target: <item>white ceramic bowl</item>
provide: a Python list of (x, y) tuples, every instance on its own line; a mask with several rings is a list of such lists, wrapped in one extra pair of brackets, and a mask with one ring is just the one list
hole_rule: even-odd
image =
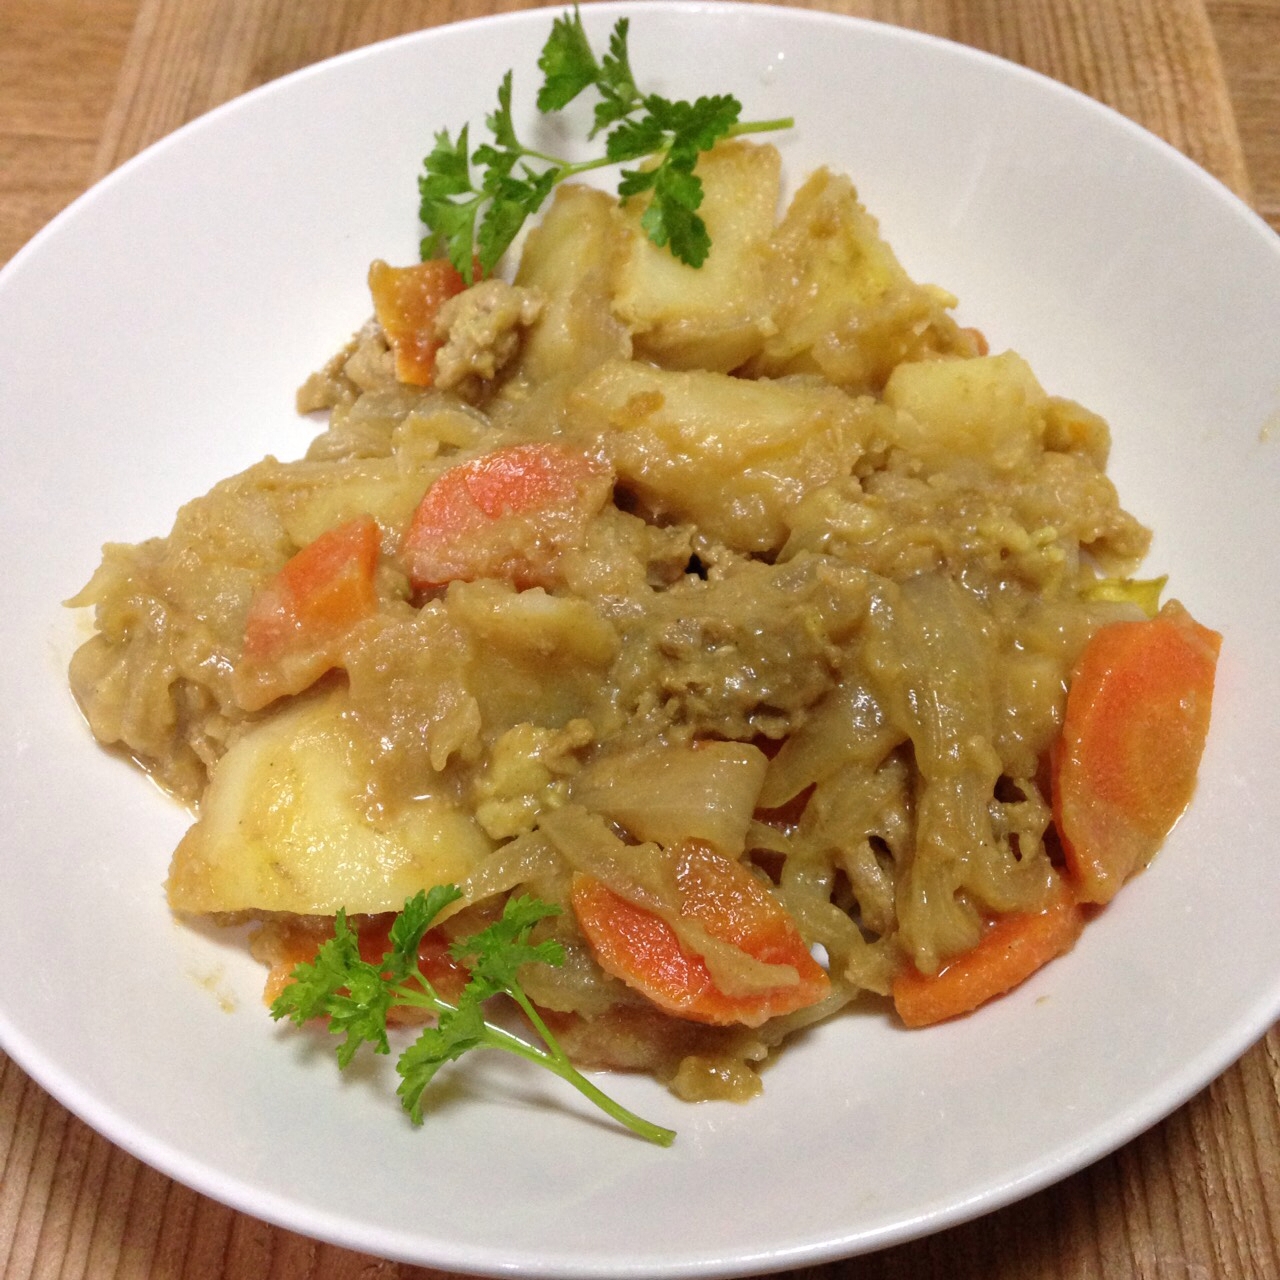
[[(643, 1079), (607, 1082), (638, 1111), (680, 1130), (673, 1150), (651, 1148), (600, 1122), (554, 1081), (490, 1055), (441, 1076), (434, 1113), (415, 1131), (390, 1096), (384, 1061), (338, 1076), (327, 1044), (272, 1025), (259, 1003), (261, 974), (235, 939), (175, 925), (161, 895), (168, 856), (187, 819), (124, 762), (95, 748), (73, 705), (63, 675), (78, 627), (60, 605), (92, 572), (101, 543), (167, 532), (178, 504), (266, 453), (301, 454), (310, 430), (292, 415), (292, 390), (366, 315), (365, 270), (373, 256), (410, 261), (416, 250), (416, 173), (435, 130), (481, 119), (506, 68), (517, 68), (517, 112), (528, 117), (548, 11), (423, 32), (309, 68), (208, 115), (129, 163), (62, 214), (0, 273), (0, 539), (7, 548), (0, 615), (0, 852), (5, 908), (0, 937), (0, 1037), (7, 1052), (66, 1105), (119, 1144), (177, 1179), (254, 1215), (348, 1246), (445, 1269), (555, 1276), (711, 1276), (798, 1266), (897, 1242), (1002, 1205), (1084, 1165), (1167, 1113), (1242, 1053), (1280, 1012), (1278, 733), (1275, 645), (1280, 589), (1280, 241), (1215, 181), (1134, 125), (1059, 85), (979, 53), (900, 30), (801, 11), (657, 1), (633, 6), (632, 55), (639, 76), (673, 97), (731, 90), (754, 117), (794, 114), (796, 129), (778, 138), (792, 180), (822, 161), (850, 172), (911, 273), (957, 292), (962, 320), (1026, 354), (1047, 387), (1099, 409), (1115, 429), (1113, 472), (1128, 506), (1157, 531), (1150, 564), (1202, 620), (1225, 633), (1214, 726), (1195, 803), (1152, 869), (1129, 887), (1068, 956), (980, 1015), (922, 1033), (906, 1033), (878, 1013), (856, 1013), (819, 1029), (784, 1054), (753, 1104), (683, 1106)], [(623, 9), (591, 5), (583, 19), (599, 38)]]

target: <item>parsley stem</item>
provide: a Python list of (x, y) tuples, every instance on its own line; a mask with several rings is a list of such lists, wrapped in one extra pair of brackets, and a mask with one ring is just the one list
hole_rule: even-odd
[(556, 1074), (569, 1083), (598, 1107), (642, 1138), (665, 1147), (672, 1145), (676, 1134), (673, 1130), (654, 1124), (635, 1114), (591, 1083), (570, 1061), (554, 1035), (546, 1025), (536, 1008), (521, 989), (514, 987), (510, 992), (547, 1046), (549, 1057), (545, 1059), (545, 1065)]
[(740, 122), (730, 127), (724, 136), (730, 138), (750, 133), (754, 133), (785, 130), (794, 127), (794, 117), (783, 117), (765, 121), (756, 121)]
[[(518, 986), (508, 987), (508, 994), (516, 1001), (544, 1043), (545, 1048), (540, 1048), (486, 1020), (485, 1025), (487, 1046), (509, 1052), (544, 1067), (574, 1087), (593, 1104), (641, 1138), (664, 1147), (671, 1146), (676, 1135), (674, 1131), (645, 1120), (599, 1089), (574, 1066), (530, 1000)], [(433, 994), (424, 978), (419, 985), (400, 984), (395, 990), (399, 1002), (428, 1010), (440, 1016), (456, 1012), (456, 1007)]]
[[(522, 146), (520, 152), (521, 156), (542, 161), (556, 170), (556, 184), (572, 176), (626, 162), (614, 160), (605, 155), (586, 161), (575, 162), (534, 149)], [(794, 120), (791, 116), (769, 120), (741, 122), (730, 127), (724, 136), (730, 138), (759, 132), (780, 131), (794, 127)], [(667, 147), (654, 152), (655, 156), (666, 155)]]

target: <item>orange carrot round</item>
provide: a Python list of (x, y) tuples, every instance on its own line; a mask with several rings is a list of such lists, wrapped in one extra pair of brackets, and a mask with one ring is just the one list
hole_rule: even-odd
[(500, 576), (520, 586), (545, 584), (555, 550), (578, 542), (589, 518), (601, 509), (613, 485), (610, 469), (584, 454), (551, 443), (512, 445), (460, 464), (443, 473), (423, 496), (403, 539), (401, 553), (413, 585), (420, 591), (455, 581)]
[(1078, 896), (1084, 901), (1106, 903), (1128, 878), (1148, 863), (1190, 800), (1207, 734), (1221, 636), (1195, 622), (1179, 605), (1171, 602), (1154, 619), (1112, 624), (1099, 630), (1086, 647), (1071, 679), (1061, 739), (1053, 755), (1053, 802), (1055, 823)]
[(584, 874), (575, 875), (570, 898), (577, 921), (600, 966), (668, 1012), (685, 1019), (719, 1025), (738, 1023), (753, 1026), (820, 1001), (831, 989), (827, 974), (810, 954), (791, 916), (745, 866), (693, 843), (680, 847), (676, 878), (681, 890), (680, 915), (697, 921), (710, 934), (766, 964), (791, 966), (799, 981), (743, 995), (729, 995), (717, 987), (704, 959), (681, 942), (674, 929), (662, 917), (616, 894), (599, 880)]
[(893, 1003), (904, 1025), (916, 1029), (965, 1014), (1013, 989), (1054, 958), (1072, 948), (1084, 925), (1084, 915), (1069, 885), (1060, 881), (1047, 905), (1040, 912), (1012, 913), (997, 918), (987, 929), (976, 946), (945, 963), (936, 974), (924, 975), (911, 965), (895, 978), (892, 988)]

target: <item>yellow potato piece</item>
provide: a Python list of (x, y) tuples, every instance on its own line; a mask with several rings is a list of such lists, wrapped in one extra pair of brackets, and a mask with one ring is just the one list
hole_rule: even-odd
[(776, 299), (772, 315), (776, 328), (746, 371), (755, 378), (814, 373), (852, 392), (877, 392), (898, 363), (937, 353), (975, 354), (976, 346), (947, 313), (956, 300), (939, 289), (913, 282), (880, 232), (877, 222), (860, 203), (852, 181), (823, 169), (813, 174), (796, 194), (774, 237)]
[(833, 387), (807, 382), (750, 381), (715, 372), (663, 370), (634, 361), (605, 364), (577, 387), (568, 400), (570, 429), (581, 438), (597, 442), (615, 468), (619, 479), (657, 519), (693, 521), (706, 533), (743, 552), (775, 552), (787, 539), (791, 507), (807, 492), (848, 474), (863, 453), (886, 446), (895, 417), (868, 398), (856, 399)]
[(625, 245), (617, 203), (601, 191), (572, 184), (560, 188), (540, 223), (530, 233), (521, 258), (516, 284), (536, 290), (544, 300), (542, 316), (527, 334), (520, 369), (522, 384), (535, 389), (559, 376), (579, 374), (606, 359), (631, 356), (631, 340), (626, 328), (613, 313), (611, 291), (615, 264)]
[(460, 880), (492, 847), (473, 820), (442, 794), (421, 794), (391, 812), (376, 810), (366, 799), (365, 771), (341, 714), (346, 694), (335, 693), (284, 709), (240, 738), (215, 766), (196, 821), (174, 853), (167, 885), (170, 906), (182, 913), (271, 911), (329, 915), (341, 908), (353, 913), (399, 910), (417, 890)]
[(732, 371), (757, 354), (776, 328), (771, 315), (770, 263), (780, 190), (780, 157), (774, 148), (739, 141), (721, 144), (701, 157), (696, 168), (705, 193), (698, 211), (707, 226), (713, 248), (703, 265), (697, 269), (678, 261), (668, 249), (651, 243), (640, 221), (648, 201), (635, 199), (623, 205), (628, 250), (618, 263), (615, 312), (633, 331), (637, 354), (670, 368)]
[(1001, 472), (1031, 465), (1042, 451), (1048, 398), (1025, 360), (1013, 351), (998, 355), (968, 359), (933, 360), (897, 366), (884, 389), (884, 401), (907, 414), (911, 422), (902, 425), (903, 443), (929, 467), (953, 465), (957, 457), (983, 461)]

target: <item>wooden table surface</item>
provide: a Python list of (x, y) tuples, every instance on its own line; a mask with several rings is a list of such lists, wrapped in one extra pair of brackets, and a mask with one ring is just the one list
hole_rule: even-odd
[[(83, 189), (139, 150), (220, 102), (309, 62), (388, 36), (476, 14), (532, 7), (514, 0), (0, 0), (0, 264)], [(800, 1273), (812, 1280), (1011, 1280), (1203, 1280), (1280, 1277), (1280, 1028), (1184, 1107), (1116, 1153), (1024, 1202), (916, 1243)], [(1253, 205), (1280, 230), (1280, 0), (813, 0), (809, 5), (932, 31), (1026, 64), (1107, 102), (1176, 145)], [(238, 1214), (150, 1170), (72, 1117), (0, 1053), (0, 1280), (40, 1278), (350, 1280), (430, 1277), (436, 1273), (327, 1246)]]

